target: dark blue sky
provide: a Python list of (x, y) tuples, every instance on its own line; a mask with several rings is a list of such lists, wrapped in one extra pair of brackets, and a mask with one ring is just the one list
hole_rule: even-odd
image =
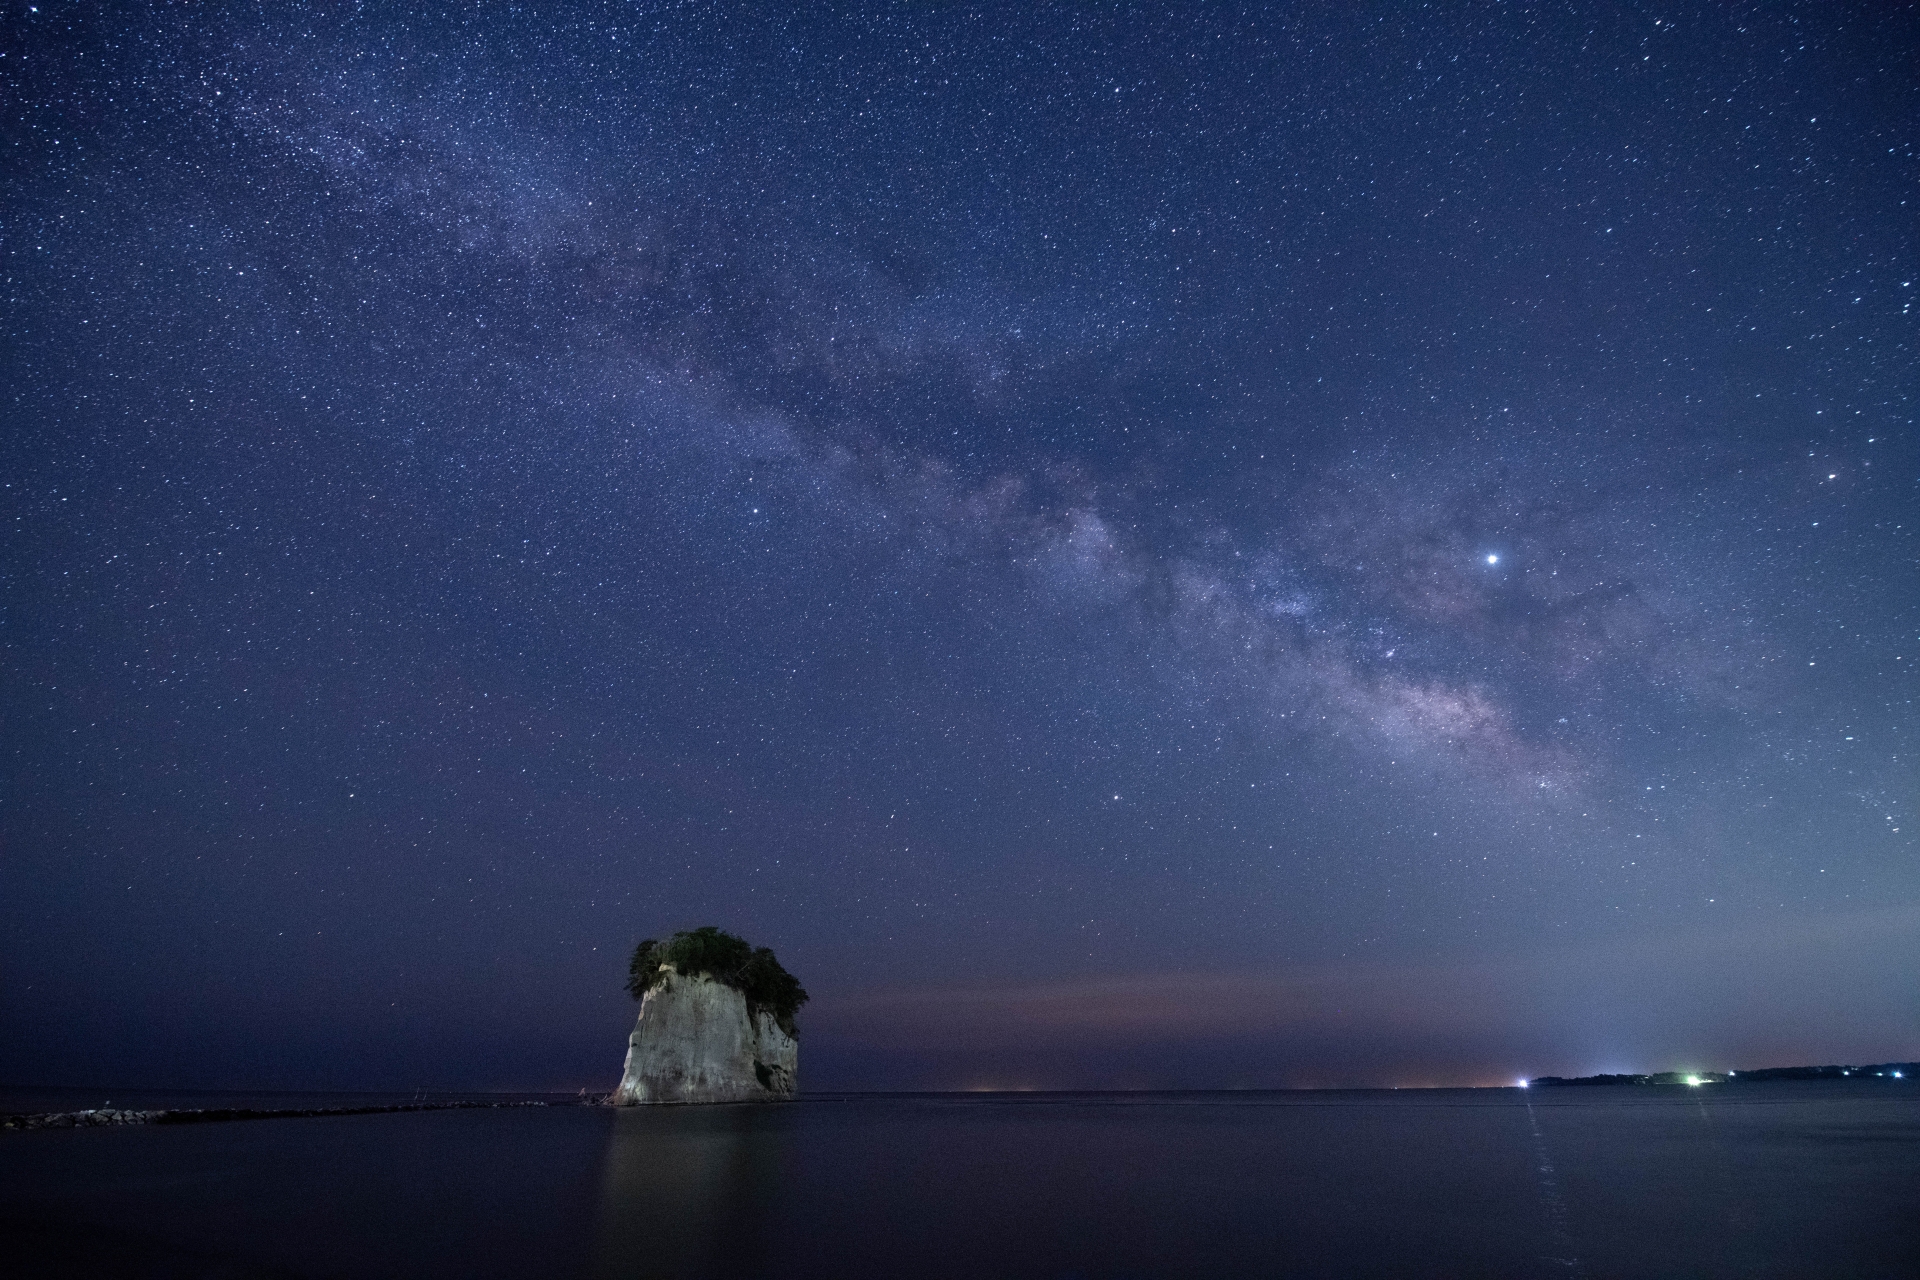
[(809, 987), (803, 1082), (811, 1088), (1484, 1082), (1528, 1074), (1920, 1056), (1916, 757), (1920, 15), (1913, 5), (1305, 5), (1270, 9), (892, 5), (795, 13), (700, 5), (175, 8), (44, 4), (6, 9), (0, 238), (4, 256), (0, 1077), (20, 1082), (335, 1087), (611, 1085), (631, 1018), (624, 957), (639, 937), (715, 922), (772, 946)]

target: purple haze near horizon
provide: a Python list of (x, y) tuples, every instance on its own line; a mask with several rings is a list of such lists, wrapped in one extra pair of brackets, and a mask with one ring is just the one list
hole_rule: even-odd
[(772, 946), (815, 996), (802, 1015), (807, 1087), (1184, 1087), (1505, 1082), (1515, 1076), (1920, 1056), (1914, 732), (1916, 486), (1915, 14), (1879, 6), (1703, 5), (1597, 14), (1330, 5), (1184, 12), (900, 6), (834, 14), (588, 4), (458, 13), (17, 9), (6, 37), (4, 724), (0, 1079), (184, 1087), (606, 1087), (633, 1015), (620, 980), (636, 939), (713, 922)]

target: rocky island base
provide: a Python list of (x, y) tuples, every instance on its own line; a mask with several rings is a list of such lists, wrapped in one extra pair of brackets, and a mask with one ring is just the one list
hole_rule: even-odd
[(766, 948), (754, 948), (739, 938), (711, 927), (675, 934), (665, 944), (649, 940), (637, 947), (630, 969), (629, 991), (643, 1003), (630, 1039), (620, 1084), (608, 1101), (615, 1106), (782, 1101), (793, 1097), (797, 1084), (798, 1033), (792, 1016), (808, 996)]

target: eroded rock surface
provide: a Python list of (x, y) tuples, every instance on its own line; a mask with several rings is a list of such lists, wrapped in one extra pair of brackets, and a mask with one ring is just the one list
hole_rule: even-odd
[(646, 994), (631, 1038), (621, 1082), (611, 1100), (616, 1105), (774, 1101), (792, 1098), (796, 1087), (797, 1041), (780, 1029), (771, 1013), (750, 1014), (743, 993), (702, 974), (683, 976), (669, 969)]

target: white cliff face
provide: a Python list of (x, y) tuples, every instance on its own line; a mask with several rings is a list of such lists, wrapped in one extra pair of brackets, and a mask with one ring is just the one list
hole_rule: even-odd
[(703, 974), (685, 977), (669, 969), (659, 983), (645, 994), (637, 1024), (630, 1038), (622, 1081), (611, 1101), (616, 1105), (768, 1101), (793, 1097), (797, 1072), (797, 1041), (780, 1029), (770, 1014), (749, 1015), (743, 994)]

